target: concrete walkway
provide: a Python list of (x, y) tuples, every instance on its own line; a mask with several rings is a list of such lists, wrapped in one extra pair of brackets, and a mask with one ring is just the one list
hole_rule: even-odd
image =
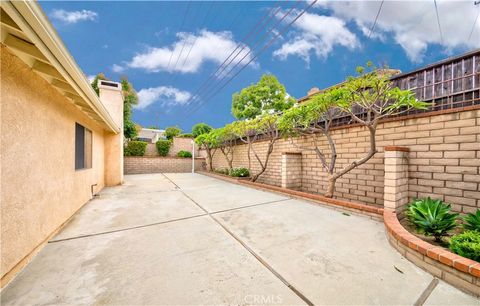
[(352, 305), (391, 304), (413, 305), (427, 296), (424, 305), (480, 305), (479, 301), (441, 281), (430, 291), (433, 277), (405, 259), (388, 244), (382, 223), (363, 216), (348, 214), (279, 195), (229, 183), (197, 174), (152, 174), (126, 176), (126, 183), (122, 186), (104, 189), (99, 197), (87, 204), (69, 223), (1, 293), (2, 305), (62, 304), (111, 304), (136, 305), (262, 304), (288, 305), (311, 304), (348, 304)]

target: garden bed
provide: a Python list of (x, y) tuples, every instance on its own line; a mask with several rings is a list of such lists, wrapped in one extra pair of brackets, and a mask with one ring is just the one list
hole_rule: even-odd
[(423, 269), (453, 285), (480, 298), (480, 263), (453, 253), (443, 247), (429, 243), (416, 236), (403, 227), (394, 210), (386, 209), (383, 214), (384, 218), (384, 223), (387, 230), (387, 235), (390, 243), (394, 247), (405, 257)]

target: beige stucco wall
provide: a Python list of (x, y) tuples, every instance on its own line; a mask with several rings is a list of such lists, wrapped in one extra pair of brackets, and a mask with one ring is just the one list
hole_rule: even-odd
[[(97, 184), (93, 191), (99, 191), (104, 185), (104, 131), (97, 123), (85, 115), (47, 82), (33, 71), (22, 61), (1, 46), (1, 113), (0, 143), (1, 147), (1, 197), (1, 274), (2, 278), (46, 239), (91, 198), (91, 185)], [(75, 171), (74, 161), (75, 121), (92, 130), (93, 136), (93, 160), (91, 169)]]

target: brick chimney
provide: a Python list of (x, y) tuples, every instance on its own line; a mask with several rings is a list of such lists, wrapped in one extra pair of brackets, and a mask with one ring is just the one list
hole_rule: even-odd
[(98, 84), (100, 100), (107, 110), (114, 121), (120, 128), (120, 133), (104, 133), (104, 159), (105, 163), (104, 170), (104, 180), (106, 186), (115, 186), (123, 183), (123, 146), (124, 142), (123, 129), (123, 114), (124, 98), (122, 92), (122, 88), (120, 83), (103, 80), (99, 80)]

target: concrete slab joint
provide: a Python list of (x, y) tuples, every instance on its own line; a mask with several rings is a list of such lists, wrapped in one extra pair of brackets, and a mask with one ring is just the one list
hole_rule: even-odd
[(405, 206), (408, 202), (408, 159), (409, 149), (405, 147), (391, 146), (386, 146), (384, 156), (385, 173), (384, 178), (384, 204), (385, 208), (392, 209), (398, 214), (402, 214)]

